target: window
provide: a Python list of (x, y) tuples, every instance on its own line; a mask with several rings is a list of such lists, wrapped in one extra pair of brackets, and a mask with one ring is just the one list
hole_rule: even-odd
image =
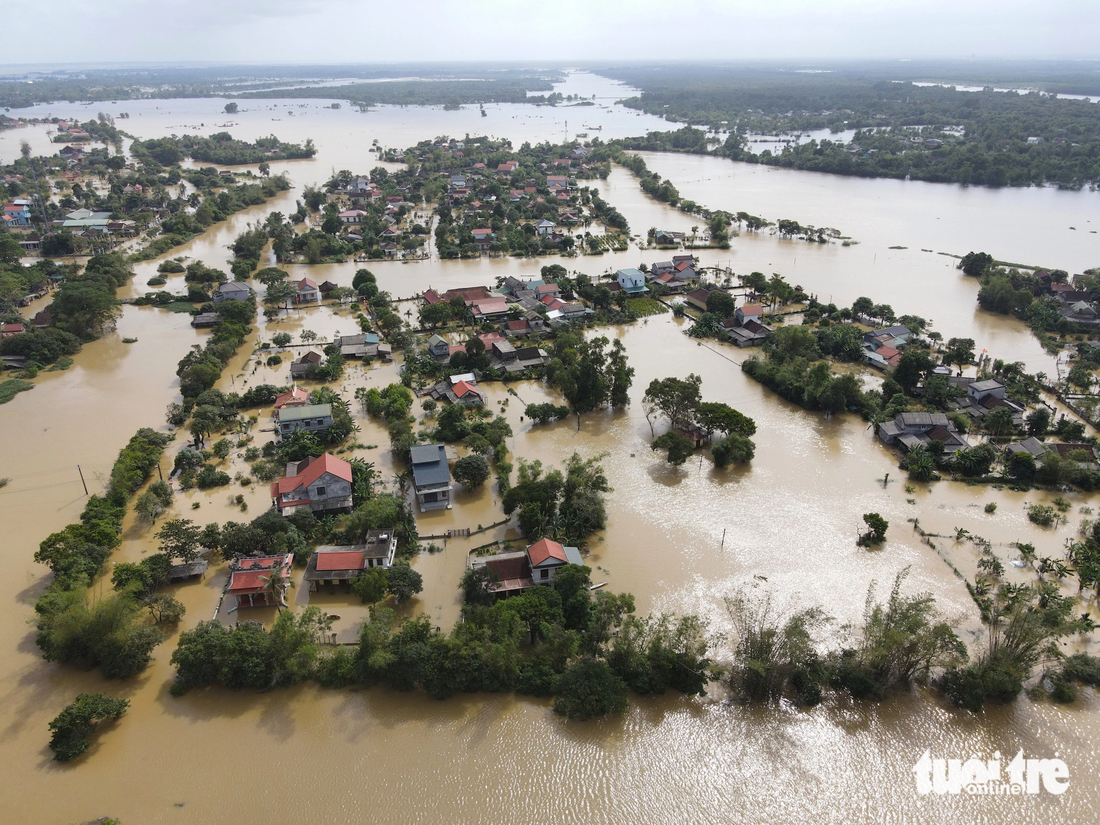
[(318, 497), (325, 495), (326, 489), (323, 485), (315, 488), (315, 492)]
[(446, 491), (442, 491), (440, 495), (442, 499), (446, 499), (448, 496), (448, 492)]
[(550, 569), (544, 569), (540, 571), (540, 578), (544, 580), (548, 579), (550, 574)]

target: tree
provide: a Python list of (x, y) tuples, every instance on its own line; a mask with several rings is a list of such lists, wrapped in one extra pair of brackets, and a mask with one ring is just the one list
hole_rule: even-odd
[(81, 694), (56, 717), (49, 724), (49, 729), (53, 732), (49, 745), (55, 756), (56, 761), (68, 761), (86, 752), (91, 743), (90, 738), (98, 725), (105, 721), (120, 718), (126, 711), (130, 704), (127, 700), (110, 698), (101, 693)]
[(197, 558), (203, 530), (188, 519), (169, 519), (162, 526), (156, 535), (160, 542), (160, 550), (171, 559), (178, 559), (183, 563), (188, 563), (193, 561)]
[(670, 430), (654, 440), (651, 445), (652, 450), (667, 450), (667, 461), (674, 466), (679, 466), (683, 464), (693, 455), (695, 447), (692, 439), (674, 430)]
[(423, 580), (421, 574), (411, 568), (407, 561), (394, 563), (387, 571), (387, 589), (395, 598), (398, 603), (407, 600), (423, 589)]
[(975, 277), (979, 277), (985, 274), (993, 266), (994, 260), (992, 256), (987, 253), (973, 251), (962, 257), (957, 267), (967, 275)]
[(224, 105), (224, 109), (225, 113), (232, 114), (236, 114), (238, 111), (238, 104), (235, 102), (230, 102)]
[(270, 176), (270, 164), (266, 162), (261, 162), (258, 166), (258, 170), (261, 176), (266, 177)]
[(554, 711), (571, 720), (585, 720), (611, 713), (620, 713), (626, 709), (628, 692), (626, 684), (614, 672), (606, 661), (585, 657), (571, 664), (558, 679), (554, 689), (555, 694)]
[(297, 296), (297, 289), (286, 281), (278, 281), (268, 286), (265, 293), (264, 300), (264, 304), (271, 309), (286, 308), (291, 301)]
[(717, 441), (712, 447), (712, 457), (716, 466), (721, 468), (733, 463), (746, 463), (753, 459), (755, 452), (755, 446), (752, 440), (735, 432)]
[(888, 522), (876, 513), (865, 513), (862, 518), (868, 528), (867, 532), (860, 535), (859, 544), (865, 546), (870, 546), (880, 544), (884, 542), (888, 526)]
[(290, 333), (284, 332), (278, 332), (272, 338), (272, 342), (275, 347), (282, 348), (288, 346), (292, 341), (292, 337)]
[(720, 289), (715, 289), (710, 292), (706, 299), (706, 311), (714, 314), (723, 319), (733, 317), (736, 307), (734, 298), (728, 293)]
[(685, 379), (670, 377), (662, 380), (654, 379), (647, 389), (643, 398), (643, 406), (652, 431), (653, 425), (650, 415), (654, 411), (659, 412), (668, 419), (671, 427), (675, 429), (685, 427), (689, 424), (693, 413), (700, 401), (701, 378), (693, 373)]
[(852, 313), (858, 318), (865, 318), (870, 316), (874, 308), (874, 302), (869, 297), (859, 297), (852, 303)]
[(255, 278), (268, 287), (274, 284), (288, 280), (289, 274), (284, 270), (274, 267), (268, 267), (257, 271)]
[(1023, 481), (1029, 482), (1035, 478), (1037, 468), (1034, 458), (1029, 452), (1017, 452), (1009, 455), (1006, 461), (1005, 468), (1007, 473), (1013, 478)]
[(221, 425), (221, 420), (218, 408), (208, 405), (199, 405), (194, 408), (190, 425), (190, 430), (196, 446), (201, 446), (207, 436)]
[(996, 407), (984, 420), (984, 424), (987, 431), (996, 436), (1004, 435), (1012, 430), (1013, 426), (1013, 416), (1011, 410), (1006, 407)]
[(385, 568), (375, 567), (367, 570), (354, 581), (352, 586), (354, 590), (364, 604), (374, 604), (384, 599), (388, 591), (389, 583), (388, 573)]
[(953, 337), (948, 340), (943, 356), (943, 362), (948, 365), (952, 364), (956, 364), (960, 367), (970, 364), (974, 361), (975, 353), (974, 354), (975, 343), (974, 339), (966, 338), (957, 338)]
[(471, 488), (481, 486), (490, 477), (490, 468), (488, 462), (482, 455), (467, 455), (453, 464), (452, 474), (455, 480), (464, 485)]
[(441, 324), (446, 324), (451, 318), (451, 308), (448, 303), (441, 302), (433, 304), (426, 304), (419, 310), (419, 318), (422, 325), (435, 327)]
[(923, 377), (934, 365), (932, 359), (923, 351), (917, 349), (907, 348), (902, 354), (892, 376), (897, 383), (909, 393)]
[(1046, 434), (1050, 426), (1051, 416), (1050, 410), (1043, 406), (1039, 406), (1034, 410), (1028, 414), (1025, 419), (1028, 435), (1036, 437), (1041, 437)]
[(755, 434), (756, 428), (754, 420), (744, 415), (735, 409), (724, 403), (718, 402), (701, 402), (696, 405), (694, 413), (695, 423), (703, 430), (708, 433), (719, 432), (725, 434), (736, 434), (747, 437)]

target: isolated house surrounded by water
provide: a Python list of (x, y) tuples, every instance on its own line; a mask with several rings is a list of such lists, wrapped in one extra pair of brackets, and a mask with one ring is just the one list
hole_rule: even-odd
[(227, 300), (246, 301), (252, 297), (253, 291), (246, 283), (235, 281), (223, 284), (219, 286), (214, 297), (214, 303), (220, 303)]
[(416, 498), (421, 511), (452, 508), (451, 495), (453, 489), (444, 443), (428, 444), (411, 447), (410, 454)]
[(298, 359), (292, 362), (290, 370), (292, 378), (306, 378), (311, 377), (324, 360), (322, 355), (315, 351), (309, 351), (304, 354)]
[(274, 606), (285, 604), (284, 597), (291, 570), (294, 555), (289, 554), (255, 558), (242, 558), (232, 564), (227, 593), (235, 597), (237, 608), (264, 606)]
[(294, 512), (308, 510), (315, 513), (349, 512), (352, 507), (352, 472), (350, 463), (325, 452), (322, 456), (288, 464), (286, 476), (271, 484), (272, 505), (283, 515), (289, 515)]
[(317, 283), (307, 277), (296, 281), (290, 281), (291, 286), (296, 288), (297, 294), (293, 300), (297, 303), (317, 303), (320, 299), (320, 293)]

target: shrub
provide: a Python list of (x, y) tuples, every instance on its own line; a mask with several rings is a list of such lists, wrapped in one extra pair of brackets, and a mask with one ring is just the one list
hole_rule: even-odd
[(120, 699), (113, 699), (100, 693), (93, 694), (81, 694), (56, 717), (48, 725), (53, 732), (49, 745), (54, 752), (56, 761), (68, 761), (84, 753), (91, 746), (90, 738), (97, 726), (104, 721), (121, 717), (129, 706), (129, 701)]

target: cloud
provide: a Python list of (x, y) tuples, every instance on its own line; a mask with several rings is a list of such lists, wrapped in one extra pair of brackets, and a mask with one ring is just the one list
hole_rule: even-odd
[(1083, 0), (999, 0), (768, 0), (560, 0), (544, 4), (511, 0), (419, 0), (414, 4), (374, 0), (110, 0), (93, 5), (81, 0), (49, 0), (49, 26), (24, 6), (0, 6), (0, 30), (5, 31), (5, 62), (223, 61), (281, 63), (342, 63), (515, 60), (794, 59), (923, 56), (1095, 56), (1095, 32), (1100, 30), (1100, 4)]

